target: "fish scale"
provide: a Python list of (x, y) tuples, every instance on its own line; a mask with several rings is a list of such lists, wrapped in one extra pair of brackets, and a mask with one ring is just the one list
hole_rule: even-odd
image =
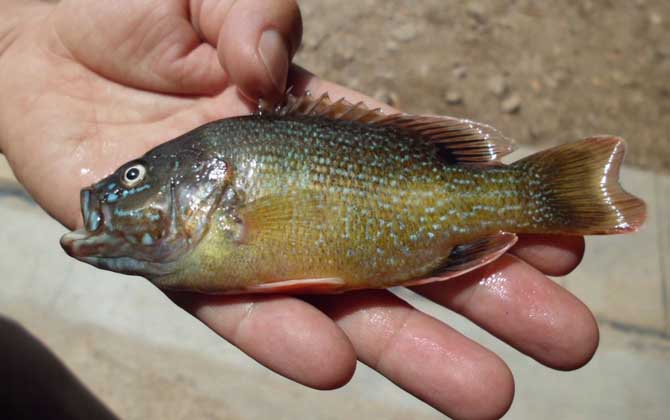
[[(239, 267), (258, 266), (264, 261), (288, 262), (294, 269), (284, 274), (274, 270), (268, 274), (271, 278), (258, 278), (261, 283), (277, 280), (278, 274), (288, 278), (312, 278), (325, 275), (344, 277), (351, 284), (378, 287), (408, 279), (439, 266), (454, 245), (471, 241), (476, 237), (503, 230), (514, 230), (519, 227), (517, 220), (525, 220), (523, 195), (509, 179), (521, 175), (513, 168), (488, 169), (485, 176), (479, 169), (450, 166), (440, 159), (434, 146), (420, 138), (413, 138), (391, 129), (368, 130), (366, 126), (357, 123), (317, 121), (310, 117), (272, 118), (258, 116), (244, 122), (246, 129), (241, 131), (224, 123), (217, 128), (227, 136), (213, 136), (226, 144), (211, 144), (230, 159), (232, 167), (244, 167), (255, 161), (253, 176), (236, 180), (236, 185), (247, 193), (247, 199), (251, 202), (273, 194), (290, 194), (297, 189), (310, 191), (333, 206), (327, 226), (315, 225), (312, 234), (301, 232), (300, 242), (287, 253), (275, 251), (297, 241), (291, 228), (251, 250), (258, 255), (254, 262), (237, 263), (218, 269), (211, 279), (214, 284), (222, 276), (230, 281), (229, 288), (241, 287), (248, 282), (247, 274), (239, 272)], [(509, 208), (515, 206), (503, 224), (497, 215), (485, 208)], [(341, 145), (346, 145), (349, 159), (342, 159)], [(501, 182), (506, 185), (507, 196), (498, 194)], [(270, 256), (260, 248), (275, 250)], [(291, 212), (300, 219), (300, 210)], [(390, 180), (396, 181), (396, 187), (390, 187)], [(331, 166), (340, 172), (328, 171)], [(240, 124), (233, 119), (229, 125)], [(323, 164), (325, 158), (330, 166)]]

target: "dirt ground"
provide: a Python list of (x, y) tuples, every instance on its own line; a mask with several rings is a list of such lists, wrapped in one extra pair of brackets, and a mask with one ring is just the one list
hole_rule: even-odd
[(306, 0), (300, 2), (304, 20), (304, 44), (296, 61), (319, 75), (364, 92), (397, 106), (406, 112), (443, 114), (465, 117), (494, 125), (519, 142), (546, 145), (571, 141), (594, 134), (613, 134), (626, 138), (629, 143), (627, 162), (648, 169), (670, 172), (670, 3), (666, 0), (568, 0), (560, 2), (540, 2), (529, 0), (469, 1), (430, 0)]

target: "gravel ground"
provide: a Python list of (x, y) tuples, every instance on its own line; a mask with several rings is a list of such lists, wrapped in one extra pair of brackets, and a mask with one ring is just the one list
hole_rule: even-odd
[(296, 62), (324, 77), (359, 90), (413, 113), (430, 113), (460, 116), (492, 124), (521, 143), (548, 145), (576, 140), (594, 134), (613, 134), (629, 140), (628, 163), (663, 172), (670, 172), (670, 2), (663, 0), (616, 1), (612, 0), (568, 0), (561, 2), (537, 2), (528, 0), (470, 1), (424, 0), (413, 2), (398, 0), (311, 0), (300, 2), (304, 19), (304, 43)]

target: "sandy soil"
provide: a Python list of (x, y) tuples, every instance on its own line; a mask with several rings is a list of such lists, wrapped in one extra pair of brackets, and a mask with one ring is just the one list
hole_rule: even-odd
[(304, 44), (296, 61), (322, 76), (375, 96), (408, 112), (445, 114), (464, 117), (492, 124), (521, 143), (552, 144), (571, 141), (594, 134), (613, 134), (629, 140), (628, 163), (665, 172), (670, 171), (670, 2), (663, 0), (568, 0), (561, 2), (537, 2), (530, 0), (468, 1), (429, 0), (409, 1), (395, 0), (306, 0), (301, 3), (304, 20)]

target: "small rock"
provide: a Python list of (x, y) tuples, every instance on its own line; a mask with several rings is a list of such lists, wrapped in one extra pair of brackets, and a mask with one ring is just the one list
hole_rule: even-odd
[(325, 35), (319, 35), (313, 34), (310, 36), (306, 36), (303, 40), (301, 45), (304, 49), (309, 50), (314, 50), (320, 47), (326, 37)]
[(412, 23), (407, 23), (402, 25), (401, 25), (396, 28), (392, 31), (392, 36), (398, 41), (403, 42), (407, 42), (413, 40), (417, 35), (417, 31), (416, 26)]
[(520, 110), (522, 103), (521, 99), (519, 95), (514, 93), (501, 102), (501, 106), (500, 108), (502, 112), (511, 114), (516, 113)]
[(459, 105), (463, 103), (463, 97), (461, 93), (456, 91), (447, 91), (445, 94), (445, 99), (448, 104), (453, 105)]
[(333, 63), (334, 67), (339, 68), (344, 68), (353, 60), (354, 56), (354, 52), (352, 48), (346, 45), (341, 46), (336, 48), (333, 55)]
[(421, 77), (428, 77), (431, 73), (431, 68), (430, 64), (426, 63), (421, 63), (418, 69), (418, 72)]
[(462, 79), (466, 78), (467, 74), (467, 67), (459, 65), (452, 70), (452, 75), (457, 79)]
[(536, 140), (540, 139), (542, 137), (541, 133), (542, 134), (541, 130), (537, 127), (533, 125), (531, 125), (526, 128), (527, 133), (527, 137), (531, 139)]
[(342, 47), (338, 49), (338, 52), (343, 59), (349, 61), (353, 60), (355, 54), (354, 53), (354, 49), (349, 45)]
[(662, 45), (658, 45), (655, 51), (656, 56), (661, 59), (670, 58), (670, 45), (666, 44), (660, 44)]
[(389, 68), (387, 68), (380, 71), (377, 76), (382, 79), (391, 80), (395, 79), (396, 75), (393, 69)]
[(592, 14), (596, 7), (595, 6), (593, 2), (589, 0), (583, 0), (583, 1), (579, 3), (579, 8), (580, 10), (584, 15), (588, 15)]
[(505, 79), (502, 75), (495, 75), (488, 80), (487, 85), (490, 91), (496, 96), (501, 97), (506, 93), (508, 88), (507, 83)]
[(390, 52), (394, 52), (398, 50), (398, 46), (399, 47), (397, 42), (392, 40), (388, 40), (385, 45), (386, 50)]
[(399, 96), (394, 92), (383, 88), (379, 88), (373, 95), (374, 98), (391, 106), (397, 106), (399, 103)]
[(471, 1), (467, 3), (466, 12), (474, 19), (478, 22), (481, 23), (485, 22), (486, 18), (486, 8), (482, 2), (476, 1)]
[(652, 11), (651, 13), (650, 11), (649, 18), (650, 22), (654, 25), (659, 25), (663, 23), (663, 19), (662, 15), (654, 11)]
[(617, 83), (622, 86), (628, 87), (633, 85), (634, 80), (622, 71), (617, 69), (614, 69), (611, 74), (611, 78)]
[(550, 88), (556, 88), (565, 84), (570, 80), (570, 74), (565, 71), (559, 69), (551, 73), (545, 80), (545, 81)]
[(542, 85), (539, 79), (532, 79), (528, 82), (535, 93), (540, 93), (542, 90)]
[(634, 91), (630, 96), (630, 102), (638, 106), (644, 103), (645, 101), (645, 97), (643, 93), (638, 91)]

